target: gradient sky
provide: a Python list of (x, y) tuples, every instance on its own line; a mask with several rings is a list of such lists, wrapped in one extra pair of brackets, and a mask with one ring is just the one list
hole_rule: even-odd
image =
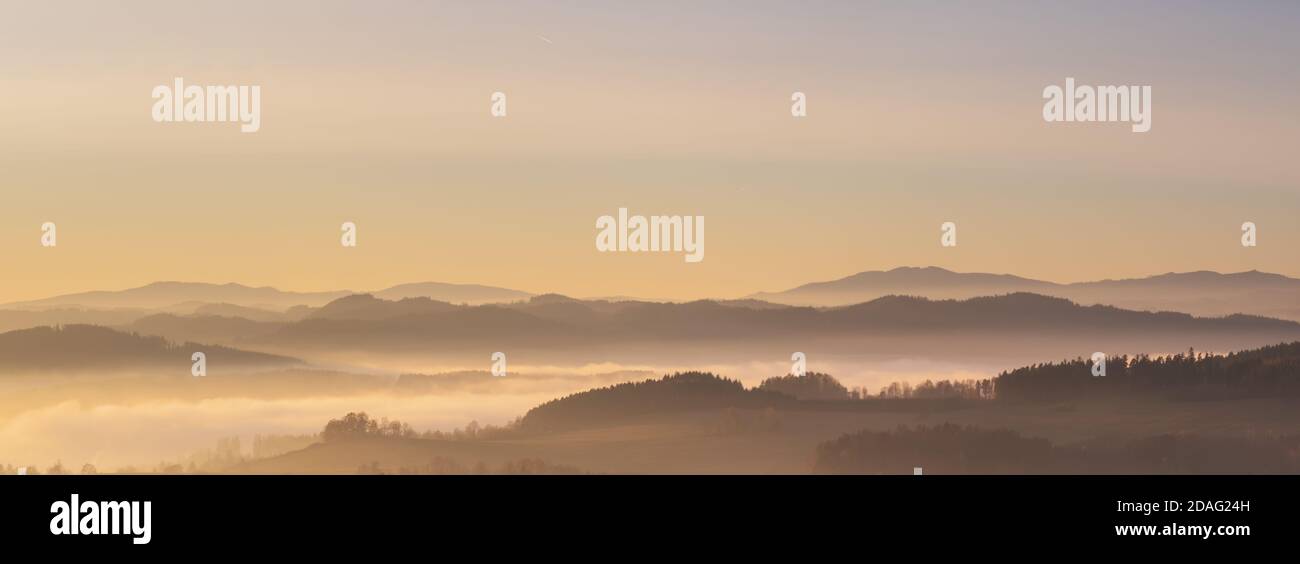
[[(0, 26), (0, 303), (76, 291), (125, 288), (159, 280), (234, 282), (299, 290), (371, 290), (421, 280), (488, 284), (578, 296), (729, 297), (903, 265), (936, 265), (963, 271), (1005, 272), (1063, 282), (1195, 270), (1264, 270), (1300, 277), (1299, 69), (1300, 4), (1289, 2), (701, 2), (59, 2), (4, 2)], [(1084, 84), (1151, 84), (1154, 102), (1152, 131), (1133, 135), (1126, 124), (1047, 124), (1041, 119), (1042, 89), (1069, 76)], [(150, 119), (151, 89), (178, 76), (193, 84), (256, 84), (262, 87), (262, 131), (243, 135), (234, 124), (158, 124)], [(635, 213), (706, 216), (706, 260), (687, 265), (680, 254), (602, 254), (595, 251), (595, 219), (623, 207)], [(488, 110), (492, 91), (509, 94), (509, 117), (494, 120)], [(359, 224), (359, 247), (339, 246), (339, 225), (346, 220)], [(1246, 250), (1238, 243), (1243, 220), (1259, 225), (1259, 247)], [(939, 225), (958, 223), (959, 247), (939, 247)], [(40, 247), (40, 224), (57, 222), (59, 247)], [(790, 94), (808, 94), (808, 118), (790, 118)]]

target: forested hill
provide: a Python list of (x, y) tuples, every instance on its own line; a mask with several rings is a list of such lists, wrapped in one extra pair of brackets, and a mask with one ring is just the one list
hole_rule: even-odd
[(526, 431), (553, 431), (601, 424), (632, 416), (652, 413), (709, 408), (746, 408), (769, 407), (795, 401), (790, 397), (770, 391), (748, 390), (739, 382), (702, 372), (685, 372), (665, 376), (660, 379), (626, 383), (585, 391), (544, 403), (530, 410), (519, 422), (519, 429)]
[(1159, 357), (1140, 355), (1133, 357), (1121, 356), (1107, 359), (1104, 377), (1092, 376), (1092, 360), (1079, 358), (1071, 361), (1033, 365), (1001, 373), (996, 380), (996, 395), (1001, 400), (1041, 400), (1064, 399), (1102, 395), (1157, 395), (1209, 399), (1225, 399), (1251, 397), (1300, 397), (1300, 342), (1292, 342), (1221, 355), (1189, 352)]

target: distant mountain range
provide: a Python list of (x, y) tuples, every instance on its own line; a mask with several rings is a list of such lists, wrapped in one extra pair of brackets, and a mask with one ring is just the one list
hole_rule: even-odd
[(352, 293), (348, 291), (314, 292), (289, 292), (270, 287), (251, 287), (233, 283), (219, 284), (184, 282), (155, 282), (145, 286), (117, 291), (94, 291), (70, 294), (32, 301), (12, 303), (1, 306), (5, 309), (41, 309), (55, 307), (69, 308), (74, 307), (94, 309), (156, 309), (173, 307), (184, 304), (192, 304), (196, 307), (203, 304), (226, 304), (259, 309), (284, 310), (297, 305), (319, 306)]
[(658, 357), (693, 351), (721, 358), (729, 347), (767, 347), (821, 350), (855, 354), (870, 351), (957, 354), (1025, 350), (1047, 343), (1050, 354), (1089, 354), (1103, 344), (1115, 350), (1170, 351), (1188, 348), (1224, 350), (1300, 339), (1300, 322), (1245, 315), (1206, 318), (1171, 312), (1141, 312), (1100, 305), (1080, 306), (1065, 299), (1026, 293), (959, 300), (937, 300), (892, 295), (852, 306), (825, 308), (774, 305), (766, 303), (700, 301), (683, 303), (585, 301), (555, 295), (537, 296), (525, 302), (465, 306), (419, 298), (391, 301), (364, 295), (344, 297), (315, 310), (299, 321), (262, 322), (217, 316), (150, 316), (124, 328), (177, 340), (196, 339), (311, 359), (314, 355), (410, 353), (428, 357), (463, 354), (476, 358), (494, 350), (531, 351), (529, 358), (555, 357), (576, 362), (596, 362), (620, 358), (630, 350)]
[(1136, 279), (1108, 280), (1062, 284), (1003, 274), (959, 273), (936, 267), (901, 267), (886, 271), (867, 271), (831, 281), (810, 283), (784, 291), (755, 293), (747, 298), (790, 305), (821, 306), (840, 306), (860, 303), (890, 295), (906, 295), (940, 299), (959, 299), (1022, 292), (1066, 298), (1084, 305), (1103, 304), (1129, 309), (1149, 311), (1175, 311), (1203, 316), (1220, 316), (1243, 313), (1300, 321), (1300, 279), (1255, 271), (1224, 274), (1207, 271), (1165, 274)]
[[(1101, 304), (1146, 311), (1175, 311), (1202, 316), (1220, 316), (1243, 313), (1300, 321), (1300, 279), (1255, 271), (1223, 274), (1209, 271), (1162, 274), (1143, 278), (1081, 282), (1064, 284), (1005, 274), (955, 272), (937, 267), (902, 267), (884, 271), (865, 271), (835, 280), (810, 283), (782, 291), (756, 293), (728, 303), (757, 307), (759, 301), (785, 305), (831, 307), (857, 304), (892, 295), (924, 297), (934, 299), (960, 299), (1024, 292), (1065, 298), (1084, 305)], [(233, 316), (262, 321), (294, 321), (308, 316), (308, 308), (319, 308), (343, 297), (364, 293), (350, 291), (298, 292), (228, 283), (157, 282), (141, 287), (115, 291), (91, 291), (0, 305), (0, 331), (42, 317), (20, 312), (55, 312), (51, 322), (100, 322), (104, 319), (133, 319), (156, 313)], [(382, 300), (421, 298), (452, 304), (480, 305), (519, 302), (535, 296), (529, 292), (485, 285), (418, 282), (365, 293)], [(76, 311), (140, 310), (133, 315), (126, 313), (77, 320)], [(615, 302), (657, 301), (622, 297), (587, 300)]]
[(1105, 341), (1128, 350), (1183, 350), (1188, 346), (1224, 350), (1300, 339), (1300, 280), (1259, 272), (1224, 274), (1209, 272), (1173, 273), (1144, 278), (1061, 284), (1001, 274), (961, 273), (930, 267), (865, 272), (830, 282), (813, 283), (782, 292), (756, 294), (740, 300), (705, 300), (677, 303), (628, 300), (582, 300), (555, 294), (536, 295), (491, 286), (424, 283), (400, 285), (367, 295), (348, 292), (292, 292), (230, 284), (162, 282), (128, 290), (85, 292), (0, 307), (0, 331), (43, 326), (93, 324), (181, 342), (202, 342), (310, 358), (310, 352), (458, 351), (475, 358), (485, 346), (540, 350), (559, 356), (576, 350), (598, 361), (612, 348), (640, 347), (642, 360), (662, 353), (661, 344), (702, 349), (717, 343), (813, 348), (831, 340), (843, 352), (911, 347), (914, 353), (924, 347), (916, 336), (952, 339), (951, 344), (928, 349), (964, 354), (974, 351), (975, 343), (1008, 351), (1031, 342), (1055, 344), (1040, 352), (1058, 354), (1066, 348)]
[[(249, 308), (261, 310), (284, 311), (296, 306), (319, 307), (340, 298), (358, 293), (347, 290), (316, 292), (301, 292), (285, 291), (270, 287), (251, 287), (235, 283), (219, 284), (168, 281), (151, 283), (145, 286), (115, 291), (93, 291), (62, 295), (44, 299), (0, 305), (0, 309), (13, 310), (37, 310), (57, 308), (169, 310), (174, 313), (193, 313), (196, 308), (219, 306), (227, 308)], [(422, 297), (453, 303), (477, 304), (514, 301), (531, 297), (529, 293), (515, 290), (472, 284), (451, 284), (431, 282), (424, 282), (399, 285), (374, 292), (375, 297), (390, 299)]]
[(935, 299), (961, 299), (1018, 292), (1044, 293), (1061, 286), (1054, 283), (1034, 280), (1006, 274), (959, 273), (936, 267), (901, 267), (886, 271), (865, 271), (832, 281), (808, 283), (785, 291), (756, 293), (746, 297), (753, 299), (790, 305), (835, 306), (861, 303), (889, 295), (902, 295), (924, 297)]

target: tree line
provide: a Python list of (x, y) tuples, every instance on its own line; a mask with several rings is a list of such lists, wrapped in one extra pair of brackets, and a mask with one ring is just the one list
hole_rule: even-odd
[(1037, 364), (1000, 373), (996, 380), (996, 395), (999, 399), (1018, 400), (1049, 400), (1104, 395), (1161, 396), (1192, 399), (1232, 399), (1256, 397), (1300, 397), (1300, 341), (1221, 355), (1202, 353), (1190, 350), (1186, 353), (1154, 357), (1146, 355), (1122, 356), (1105, 359), (1105, 376), (1094, 376), (1092, 359), (1078, 358), (1057, 363)]

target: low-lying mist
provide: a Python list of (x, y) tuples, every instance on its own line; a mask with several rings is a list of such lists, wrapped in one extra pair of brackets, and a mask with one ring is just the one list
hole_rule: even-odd
[(436, 395), (403, 396), (387, 394), (285, 399), (217, 398), (194, 401), (164, 400), (128, 405), (88, 406), (74, 400), (18, 414), (0, 426), (0, 447), (8, 464), (46, 466), (58, 461), (73, 469), (90, 462), (103, 472), (127, 466), (152, 467), (162, 462), (176, 462), (223, 439), (238, 436), (243, 444), (251, 445), (254, 434), (309, 434), (319, 432), (328, 419), (352, 411), (364, 411), (401, 419), (420, 429), (451, 429), (463, 427), (471, 421), (502, 426), (534, 405), (554, 397), (545, 392), (494, 394), (455, 392)]
[[(626, 381), (641, 380), (677, 371), (706, 370), (755, 386), (764, 379), (791, 371), (789, 361), (704, 365), (625, 366), (611, 363), (579, 366), (511, 366), (506, 377), (468, 371), (434, 374), (360, 374), (334, 371), (290, 370), (195, 378), (153, 374), (135, 376), (10, 379), (0, 400), (0, 464), (33, 465), (43, 469), (58, 462), (73, 471), (88, 463), (105, 473), (125, 468), (154, 469), (165, 463), (177, 463), (225, 438), (239, 437), (245, 455), (250, 455), (254, 435), (302, 435), (318, 433), (328, 420), (356, 410), (406, 422), (418, 430), (452, 431), (476, 421), (479, 425), (505, 425), (541, 403), (572, 393)], [(812, 357), (808, 367), (833, 374), (848, 386), (876, 390), (892, 382), (991, 377), (998, 368), (923, 360), (895, 359), (869, 364)]]

